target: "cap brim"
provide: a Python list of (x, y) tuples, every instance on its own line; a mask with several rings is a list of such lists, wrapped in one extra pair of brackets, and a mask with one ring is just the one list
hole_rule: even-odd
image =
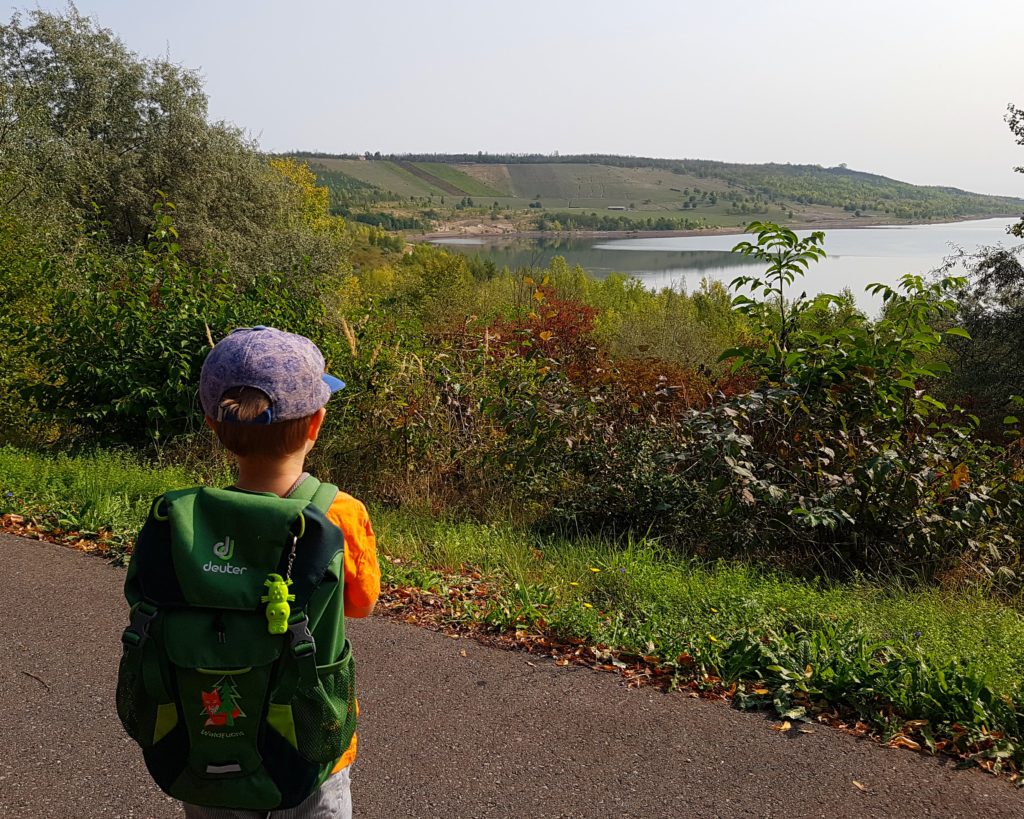
[(338, 391), (345, 388), (345, 382), (335, 377), (325, 373), (322, 377), (323, 382), (327, 385), (331, 393)]

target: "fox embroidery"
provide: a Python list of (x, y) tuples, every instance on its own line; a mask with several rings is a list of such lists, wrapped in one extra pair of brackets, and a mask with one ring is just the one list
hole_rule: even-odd
[(234, 700), (233, 696), (229, 698), (229, 702), (225, 704), (221, 694), (221, 689), (218, 685), (214, 690), (209, 692), (205, 691), (201, 692), (203, 705), (202, 712), (207, 715), (205, 727), (218, 726), (233, 726), (236, 718), (244, 715)]

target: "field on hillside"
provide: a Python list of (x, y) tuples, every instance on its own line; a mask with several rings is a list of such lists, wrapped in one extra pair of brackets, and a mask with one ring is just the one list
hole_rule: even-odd
[[(625, 168), (588, 164), (518, 164), (506, 165), (472, 164), (458, 165), (435, 162), (408, 163), (423, 174), (417, 175), (389, 160), (366, 160), (318, 158), (307, 160), (315, 171), (318, 167), (343, 173), (353, 178), (403, 197), (431, 195), (437, 197), (455, 195), (427, 178), (432, 177), (468, 196), (482, 198), (480, 204), (497, 203), (521, 208), (539, 199), (546, 208), (602, 208), (633, 205), (635, 210), (661, 215), (682, 212), (684, 202), (694, 196), (695, 211), (723, 213), (727, 205), (724, 198), (733, 187), (722, 181), (649, 168)], [(713, 206), (701, 201), (701, 194), (715, 194), (720, 205)]]
[(728, 186), (715, 180), (704, 180), (650, 168), (621, 168), (590, 164), (540, 165), (518, 164), (508, 166), (515, 192), (522, 197), (581, 203), (600, 202), (610, 205), (647, 202), (657, 205), (656, 209), (678, 209), (689, 196), (699, 191), (720, 194), (727, 190)]
[[(304, 157), (314, 170), (330, 171), (334, 180), (320, 179), (331, 187), (336, 213), (360, 215), (367, 208), (432, 222), (435, 226), (467, 219), (506, 224), (511, 220), (540, 225), (541, 229), (681, 229), (702, 226), (739, 228), (758, 218), (800, 227), (939, 221), (1013, 214), (1024, 207), (1024, 201), (1005, 197), (993, 197), (945, 188), (921, 187), (843, 168), (769, 165), (752, 166), (700, 161), (647, 160), (621, 157), (593, 157), (594, 161), (574, 161), (570, 158), (517, 158), (513, 161), (474, 161), (468, 156), (423, 156), (372, 158)], [(369, 197), (359, 186), (374, 186)], [(357, 181), (344, 185), (344, 176)]]
[(404, 198), (430, 196), (438, 197), (448, 195), (445, 191), (412, 174), (390, 161), (375, 161), (340, 159), (318, 158), (309, 162), (314, 171), (320, 166), (327, 169), (343, 173), (353, 178)]
[(459, 189), (468, 196), (475, 197), (484, 197), (494, 200), (508, 197), (507, 193), (489, 185), (485, 181), (463, 172), (463, 167), (442, 163), (417, 162), (412, 164), (437, 178)]

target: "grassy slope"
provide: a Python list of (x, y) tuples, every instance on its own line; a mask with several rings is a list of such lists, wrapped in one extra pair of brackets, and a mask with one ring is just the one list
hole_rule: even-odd
[(391, 192), (403, 197), (432, 195), (438, 197), (450, 195), (388, 161), (371, 161), (318, 158), (315, 163), (350, 176), (360, 181)]
[[(622, 167), (591, 162), (491, 163), (416, 161), (417, 166), (472, 196), (521, 209), (538, 197), (547, 210), (601, 211), (610, 206), (636, 206), (629, 214), (633, 218), (664, 215), (702, 217), (713, 224), (743, 224), (755, 217), (786, 218), (791, 210), (795, 222), (857, 221), (844, 205), (855, 206), (876, 221), (918, 218), (924, 208), (933, 219), (994, 215), (1015, 215), (1024, 209), (1024, 200), (988, 196), (947, 188), (916, 186), (875, 175), (840, 168), (782, 165), (745, 165), (684, 160), (669, 167)], [(316, 159), (318, 163), (402, 196), (432, 194), (439, 198), (444, 192), (385, 160)], [(755, 212), (729, 213), (733, 204), (724, 198), (729, 193), (778, 199), (778, 203)], [(696, 208), (680, 208), (695, 188), (718, 195), (717, 206), (699, 200)]]
[(649, 198), (656, 205), (677, 211), (685, 196), (681, 191), (698, 187), (705, 191), (724, 192), (728, 186), (715, 180), (703, 180), (690, 176), (681, 176), (657, 169), (637, 168), (621, 168), (589, 164), (556, 164), (550, 165), (512, 164), (507, 167), (516, 191), (521, 197), (531, 198), (539, 194), (543, 200), (566, 201), (572, 200), (581, 205), (595, 203), (628, 205), (631, 200), (638, 205)]

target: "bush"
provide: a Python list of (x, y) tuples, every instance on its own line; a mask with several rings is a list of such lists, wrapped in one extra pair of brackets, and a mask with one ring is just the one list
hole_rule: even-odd
[(166, 440), (195, 428), (203, 415), (198, 403), (199, 372), (210, 343), (238, 326), (275, 323), (317, 338), (324, 307), (317, 292), (296, 288), (283, 276), (268, 274), (243, 278), (232, 276), (222, 268), (189, 265), (180, 259), (172, 204), (164, 202), (155, 207), (155, 229), (148, 246), (114, 252), (95, 244), (78, 255), (73, 270), (60, 278), (47, 316), (29, 315), (20, 321), (27, 339), (26, 347), (41, 375), (25, 384), (23, 394), (32, 401), (41, 421), (59, 424), (64, 437), (81, 441), (143, 445)]
[(740, 277), (735, 286), (752, 286), (766, 301), (739, 296), (735, 304), (748, 315), (756, 332), (752, 343), (723, 354), (762, 385), (757, 390), (694, 408), (684, 416), (650, 407), (632, 422), (600, 410), (604, 433), (581, 436), (584, 443), (567, 467), (577, 476), (568, 494), (552, 499), (553, 521), (583, 529), (641, 529), (668, 534), (677, 544), (706, 554), (755, 556), (826, 574), (865, 570), (931, 578), (967, 565), (973, 577), (1012, 576), (1019, 566), (1019, 540), (1024, 529), (1024, 491), (1021, 448), (992, 446), (975, 436), (976, 420), (958, 408), (949, 408), (928, 393), (926, 386), (947, 369), (940, 358), (942, 340), (967, 335), (957, 328), (932, 329), (956, 307), (947, 294), (963, 282), (949, 278), (930, 285), (917, 277), (905, 277), (899, 289), (875, 285), (885, 304), (884, 316), (873, 322), (847, 310), (838, 296), (786, 302), (784, 290), (804, 264), (820, 255), (821, 236), (799, 241), (793, 233), (768, 225), (755, 225), (760, 243), (739, 245), (744, 252), (763, 255), (771, 265), (768, 277)]

